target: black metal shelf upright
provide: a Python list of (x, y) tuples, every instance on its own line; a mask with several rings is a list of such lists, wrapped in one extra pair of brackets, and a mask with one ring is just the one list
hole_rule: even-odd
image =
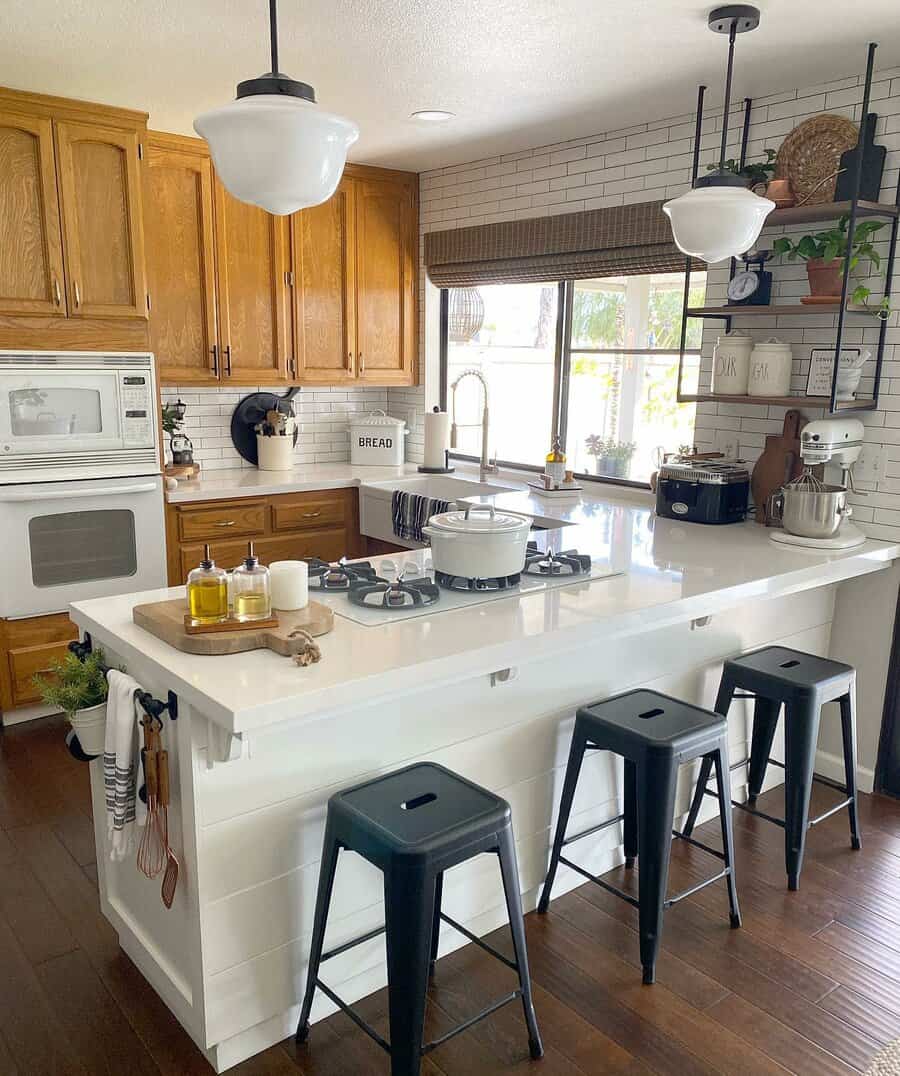
[[(880, 317), (872, 398), (847, 401), (837, 400), (838, 357), (841, 351), (846, 317), (860, 315), (870, 320), (876, 315), (868, 309), (848, 302), (852, 245), (859, 217), (883, 216), (891, 220), (890, 236), (884, 276), (884, 294), (889, 297), (891, 292), (898, 227), (900, 223), (900, 176), (898, 181), (893, 204), (866, 202), (859, 198), (863, 158), (862, 148), (868, 112), (877, 43), (868, 44), (867, 61), (852, 197), (850, 201), (772, 211), (766, 219), (764, 227), (782, 224), (810, 223), (836, 219), (847, 214), (847, 251), (844, 257), (841, 300), (833, 306), (795, 304), (788, 309), (783, 306), (734, 306), (691, 308), (689, 302), (692, 265), (690, 256), (686, 258), (677, 389), (678, 402), (713, 401), (757, 403), (761, 405), (789, 403), (817, 407), (827, 407), (830, 414), (877, 409), (888, 319)], [(733, 317), (748, 316), (748, 312), (753, 315), (778, 314), (819, 314), (830, 311), (837, 313), (831, 391), (828, 397), (791, 396), (778, 398), (739, 396), (711, 393), (684, 393), (682, 386), (688, 317), (711, 318), (723, 321), (730, 332)], [(705, 85), (698, 88), (697, 110), (692, 167), (692, 186), (698, 177)], [(746, 162), (752, 100), (745, 98), (739, 165), (742, 169)], [(730, 278), (734, 276), (737, 259), (731, 258)]]

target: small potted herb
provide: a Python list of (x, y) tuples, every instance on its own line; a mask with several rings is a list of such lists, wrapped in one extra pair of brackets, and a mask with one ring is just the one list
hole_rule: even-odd
[(63, 660), (51, 664), (48, 677), (36, 676), (34, 682), (44, 703), (66, 713), (85, 755), (101, 755), (104, 751), (108, 686), (102, 650), (97, 649), (88, 653), (83, 661), (70, 652)]
[(632, 442), (621, 442), (613, 438), (604, 438), (594, 434), (587, 436), (585, 444), (588, 454), (596, 458), (596, 472), (598, 476), (621, 478), (626, 478), (631, 460), (636, 449), (636, 444)]
[(765, 149), (766, 160), (762, 162), (747, 162), (742, 167), (736, 159), (726, 159), (721, 168), (718, 161), (707, 165), (707, 171), (724, 171), (736, 175), (745, 180), (748, 188), (765, 187), (774, 174), (775, 166), (776, 151), (769, 149)]
[[(823, 301), (839, 302), (842, 289), (844, 262), (847, 255), (849, 215), (845, 214), (839, 219), (836, 227), (804, 236), (795, 241), (789, 236), (779, 237), (774, 244), (775, 253), (786, 255), (789, 260), (801, 259), (806, 262), (811, 297), (816, 297)], [(880, 255), (872, 242), (872, 235), (885, 226), (883, 221), (865, 220), (857, 223), (854, 232), (849, 267), (851, 276), (865, 258), (874, 271), (880, 273), (881, 263)], [(862, 283), (854, 287), (850, 295), (851, 302), (868, 305), (872, 290)], [(873, 311), (883, 318), (890, 313), (890, 299), (886, 295)]]

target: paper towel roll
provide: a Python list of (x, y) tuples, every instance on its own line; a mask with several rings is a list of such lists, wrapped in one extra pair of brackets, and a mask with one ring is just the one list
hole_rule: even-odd
[(424, 419), (424, 465), (429, 468), (443, 468), (446, 464), (446, 451), (449, 447), (450, 420), (447, 412), (439, 411), (425, 412)]

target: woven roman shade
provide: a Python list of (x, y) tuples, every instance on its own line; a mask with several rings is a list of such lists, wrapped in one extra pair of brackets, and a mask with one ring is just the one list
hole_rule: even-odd
[(425, 233), (425, 263), (429, 278), (439, 288), (640, 274), (685, 270), (685, 255), (674, 245), (670, 224), (662, 209), (661, 200), (574, 213), (512, 221)]

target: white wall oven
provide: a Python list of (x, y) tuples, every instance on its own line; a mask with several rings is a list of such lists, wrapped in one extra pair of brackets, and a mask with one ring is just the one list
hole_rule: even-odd
[(65, 611), (70, 602), (166, 585), (164, 517), (154, 362), (150, 354), (26, 353), (0, 352), (0, 541), (5, 555), (0, 559), (0, 617), (16, 618)]

